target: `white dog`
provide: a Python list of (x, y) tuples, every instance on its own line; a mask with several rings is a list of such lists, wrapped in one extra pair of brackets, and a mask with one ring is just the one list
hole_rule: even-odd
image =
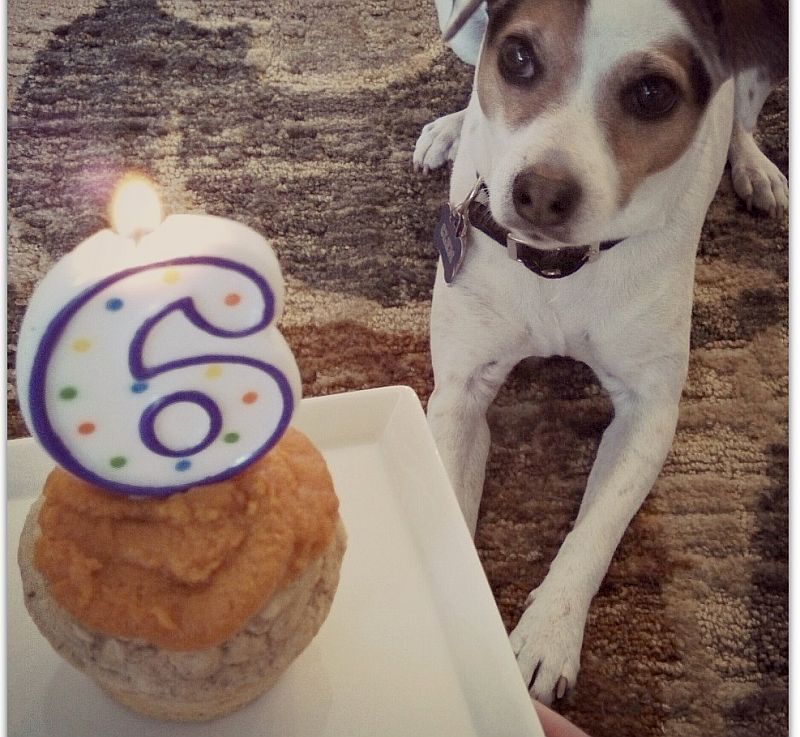
[(590, 365), (611, 397), (615, 414), (601, 441), (576, 522), (510, 637), (530, 693), (546, 704), (575, 684), (587, 612), (625, 529), (653, 485), (671, 445), (688, 364), (695, 256), (701, 228), (727, 159), (731, 161), (734, 187), (746, 203), (781, 217), (788, 204), (787, 180), (753, 143), (752, 130), (770, 88), (786, 74), (788, 2), (706, 0), (489, 0), (487, 14), (479, 0), (436, 0), (446, 38), (455, 35), (454, 48), (465, 61), (477, 62), (472, 95), (467, 108), (425, 126), (413, 157), (418, 167), (431, 170), (454, 156), (449, 206), (442, 210), (436, 236), (442, 254), (433, 294), (431, 338), (435, 386), (428, 408), (429, 422), (470, 530), (476, 528), (490, 438), (485, 412), (510, 371), (523, 357), (566, 355)]

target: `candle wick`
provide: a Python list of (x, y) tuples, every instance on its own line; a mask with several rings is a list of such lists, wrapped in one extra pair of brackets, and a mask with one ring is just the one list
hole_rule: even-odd
[(143, 227), (138, 227), (129, 234), (128, 235), (134, 242), (137, 246), (140, 240), (145, 236), (153, 232), (153, 228)]

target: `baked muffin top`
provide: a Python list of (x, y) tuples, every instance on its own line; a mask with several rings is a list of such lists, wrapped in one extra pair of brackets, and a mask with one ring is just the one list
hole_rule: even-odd
[(41, 535), (36, 543), (34, 564), (47, 580), (53, 598), (84, 626), (111, 636), (143, 640), (169, 650), (182, 651), (211, 647), (227, 639), (263, 608), (274, 593), (299, 575), (311, 561), (321, 555), (333, 536), (338, 513), (338, 502), (325, 461), (309, 439), (291, 427), (271, 450), (239, 474), (220, 483), (196, 487), (163, 499), (136, 499), (109, 493), (57, 468), (47, 477), (39, 520)]

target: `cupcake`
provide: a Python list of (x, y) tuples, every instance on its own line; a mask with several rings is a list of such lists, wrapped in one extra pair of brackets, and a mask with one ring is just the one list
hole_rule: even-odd
[(337, 586), (346, 541), (336, 495), (323, 457), (303, 434), (291, 427), (268, 453), (231, 478), (162, 498), (136, 499), (108, 492), (56, 467), (28, 515), (17, 551), (26, 606), (37, 627), (59, 653), (122, 704), (155, 718), (185, 721), (208, 720), (234, 711), (266, 691), (313, 638), (328, 614)]
[(290, 426), (301, 391), (300, 369), (277, 326), (284, 306), (285, 286), (275, 252), (257, 232), (235, 221), (206, 215), (171, 215), (162, 220), (157, 193), (148, 181), (126, 178), (111, 203), (113, 228), (96, 232), (57, 262), (35, 289), (28, 305), (17, 345), (17, 389), (26, 425), (56, 466), (26, 518), (18, 553), (26, 606), (38, 628), (58, 652), (120, 702), (146, 715), (171, 720), (206, 720), (229, 713), (263, 693), (310, 642), (327, 616), (337, 585), (346, 540), (336, 495), (323, 457), (306, 437)]

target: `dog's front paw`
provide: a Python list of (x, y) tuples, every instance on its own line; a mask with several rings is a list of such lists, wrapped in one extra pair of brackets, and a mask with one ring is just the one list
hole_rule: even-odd
[(522, 674), (532, 696), (540, 702), (549, 705), (556, 699), (561, 699), (575, 684), (579, 668), (583, 633), (586, 617), (586, 610), (569, 599), (540, 587), (532, 592), (528, 599), (528, 606), (510, 637), (510, 642)]
[(441, 167), (448, 160), (454, 160), (458, 147), (462, 125), (466, 111), (462, 110), (442, 117), (425, 125), (416, 144), (413, 159), (415, 169), (426, 174), (431, 170)]
[(750, 211), (754, 207), (768, 213), (773, 217), (782, 217), (788, 209), (788, 183), (786, 178), (778, 168), (758, 147), (751, 134), (743, 130), (739, 125), (735, 124), (729, 154), (733, 187)]

